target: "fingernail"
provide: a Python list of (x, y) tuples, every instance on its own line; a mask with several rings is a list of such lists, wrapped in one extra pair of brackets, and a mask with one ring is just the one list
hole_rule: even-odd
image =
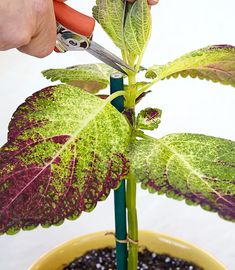
[(158, 3), (160, 1), (158, 0), (148, 0), (148, 1), (150, 5), (154, 5)]

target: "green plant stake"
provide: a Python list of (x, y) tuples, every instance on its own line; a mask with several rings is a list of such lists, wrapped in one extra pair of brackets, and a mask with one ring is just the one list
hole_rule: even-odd
[[(116, 242), (116, 254), (117, 270), (127, 270), (127, 243), (124, 242), (122, 243), (118, 241), (125, 241), (127, 236), (126, 223), (126, 211), (125, 188), (125, 180), (122, 180), (119, 188), (114, 191), (115, 223), (115, 233), (117, 241)], [(124, 86), (122, 73), (115, 73), (110, 76), (110, 95), (118, 91), (123, 90)], [(121, 113), (124, 109), (124, 99), (122, 95), (111, 102), (114, 107)]]

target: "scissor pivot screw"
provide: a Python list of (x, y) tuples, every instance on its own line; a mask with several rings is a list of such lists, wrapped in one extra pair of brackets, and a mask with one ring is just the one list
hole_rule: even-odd
[(72, 40), (71, 41), (70, 39), (69, 44), (73, 46), (77, 46), (78, 44), (76, 41)]

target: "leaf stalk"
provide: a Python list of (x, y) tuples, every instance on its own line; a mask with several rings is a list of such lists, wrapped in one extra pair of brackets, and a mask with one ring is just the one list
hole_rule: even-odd
[(124, 96), (125, 97), (126, 96), (126, 92), (124, 91), (118, 91), (109, 96), (106, 100), (106, 102), (111, 102), (115, 99), (120, 96)]

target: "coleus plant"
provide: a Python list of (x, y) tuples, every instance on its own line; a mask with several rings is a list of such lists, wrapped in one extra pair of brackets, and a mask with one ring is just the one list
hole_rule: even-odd
[[(162, 112), (157, 108), (146, 108), (136, 115), (135, 106), (149, 91), (155, 83), (166, 78), (189, 77), (210, 80), (235, 87), (235, 47), (230, 45), (214, 45), (188, 53), (177, 59), (164, 65), (155, 65), (147, 69), (141, 67), (141, 62), (151, 34), (151, 12), (146, 0), (138, 0), (134, 3), (127, 3), (122, 0), (97, 0), (93, 12), (95, 18), (120, 50), (124, 61), (135, 68), (135, 72), (126, 70), (128, 83), (125, 88), (108, 97), (96, 94), (101, 90), (108, 87), (110, 74), (115, 71), (104, 63), (79, 65), (65, 69), (52, 69), (42, 72), (45, 77), (54, 81), (60, 80), (64, 84), (48, 87), (31, 95), (15, 112), (9, 125), (8, 141), (0, 150), (0, 233), (15, 234), (21, 229), (30, 230), (40, 225), (44, 227), (62, 224), (64, 219), (75, 220), (84, 211), (92, 211), (98, 202), (107, 198), (111, 189), (117, 189), (123, 179), (127, 179), (127, 202), (129, 221), (129, 236), (133, 241), (138, 241), (137, 215), (135, 207), (137, 183), (141, 183), (142, 188), (179, 200), (184, 200), (191, 205), (199, 205), (203, 208), (218, 213), (220, 217), (230, 221), (235, 221), (235, 142), (228, 140), (199, 134), (181, 133), (167, 135), (160, 139), (156, 139), (144, 133), (144, 130), (155, 130), (159, 125)], [(130, 242), (129, 269), (137, 269), (137, 246)], [(110, 102), (119, 96), (123, 96), (125, 101), (125, 109), (122, 114), (114, 108)], [(139, 71), (145, 72), (147, 81), (137, 81)]]

